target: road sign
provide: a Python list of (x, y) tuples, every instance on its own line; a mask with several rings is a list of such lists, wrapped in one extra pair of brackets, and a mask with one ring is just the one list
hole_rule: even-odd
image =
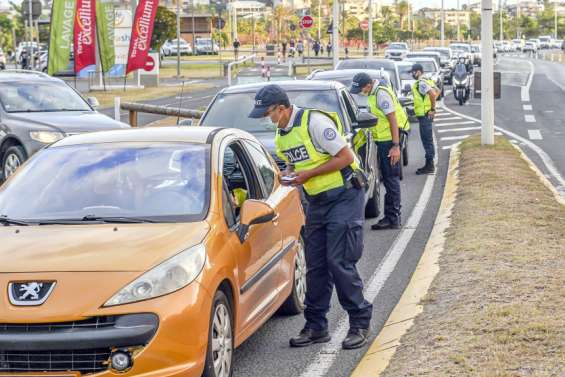
[(226, 23), (224, 19), (221, 18), (217, 18), (215, 24), (217, 29), (222, 30), (224, 28)]
[(359, 23), (359, 25), (361, 29), (366, 31), (366, 29), (367, 31), (369, 27), (369, 23), (368, 20), (364, 20)]
[(300, 26), (302, 29), (306, 29), (312, 27), (314, 22), (313, 18), (311, 16), (307, 15), (305, 16), (303, 16), (300, 21)]
[[(42, 10), (42, 5), (40, 0), (33, 0), (32, 3), (32, 19), (34, 20), (38, 19), (41, 14)], [(26, 1), (22, 3), (22, 15), (24, 19), (24, 20), (28, 21), (29, 19), (29, 3), (30, 2)]]

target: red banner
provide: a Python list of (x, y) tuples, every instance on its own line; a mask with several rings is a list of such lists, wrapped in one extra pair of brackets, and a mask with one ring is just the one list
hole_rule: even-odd
[(137, 69), (141, 69), (145, 67), (150, 45), (158, 3), (158, 0), (140, 0), (137, 6), (133, 25), (127, 64), (126, 74)]
[(74, 50), (75, 72), (78, 73), (84, 68), (90, 65), (96, 64), (95, 26), (96, 24), (95, 0), (76, 0), (76, 19), (74, 25)]

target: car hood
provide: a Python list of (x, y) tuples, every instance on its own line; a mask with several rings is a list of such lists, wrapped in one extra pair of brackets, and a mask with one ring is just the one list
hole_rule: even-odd
[(136, 224), (119, 225), (111, 224), (83, 225), (52, 225), (19, 227), (15, 232), (15, 227), (0, 227), (0, 273), (31, 272), (44, 272), (145, 271), (183, 250), (202, 242), (211, 227), (205, 221), (192, 223)]
[(6, 118), (23, 124), (30, 129), (36, 127), (40, 129), (44, 128), (53, 129), (67, 133), (77, 133), (110, 130), (125, 128), (130, 128), (127, 124), (116, 121), (105, 115), (94, 111), (66, 112), (60, 112), (23, 113), (12, 113)]

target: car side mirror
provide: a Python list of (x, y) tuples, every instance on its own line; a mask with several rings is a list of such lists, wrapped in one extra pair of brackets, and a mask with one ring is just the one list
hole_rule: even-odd
[(357, 114), (356, 121), (351, 128), (356, 129), (360, 129), (371, 128), (377, 125), (378, 121), (378, 118), (373, 114), (369, 112), (359, 111)]
[(257, 200), (249, 199), (244, 202), (241, 209), (240, 224), (237, 232), (240, 242), (243, 243), (247, 238), (249, 234), (249, 228), (254, 225), (266, 223), (273, 220), (276, 216), (274, 209), (264, 202)]
[(91, 107), (96, 109), (97, 108), (101, 105), (100, 104), (96, 97), (88, 97), (87, 100), (87, 102)]

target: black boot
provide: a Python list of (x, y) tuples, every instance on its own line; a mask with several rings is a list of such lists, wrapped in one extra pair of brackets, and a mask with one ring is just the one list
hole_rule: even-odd
[(435, 173), (435, 169), (434, 162), (433, 160), (426, 160), (426, 164), (421, 168), (416, 171), (416, 174), (419, 175), (427, 174), (431, 174)]
[(342, 343), (342, 349), (354, 349), (362, 347), (367, 343), (368, 339), (368, 329), (350, 328), (347, 336)]
[(372, 225), (371, 228), (373, 230), (378, 230), (395, 229), (399, 229), (400, 227), (400, 221), (396, 222), (392, 222), (389, 218), (386, 217), (382, 219), (377, 223)]
[(315, 343), (325, 343), (331, 340), (331, 336), (329, 334), (327, 330), (320, 331), (304, 328), (298, 336), (291, 338), (289, 342), (291, 347), (303, 347), (308, 346)]

